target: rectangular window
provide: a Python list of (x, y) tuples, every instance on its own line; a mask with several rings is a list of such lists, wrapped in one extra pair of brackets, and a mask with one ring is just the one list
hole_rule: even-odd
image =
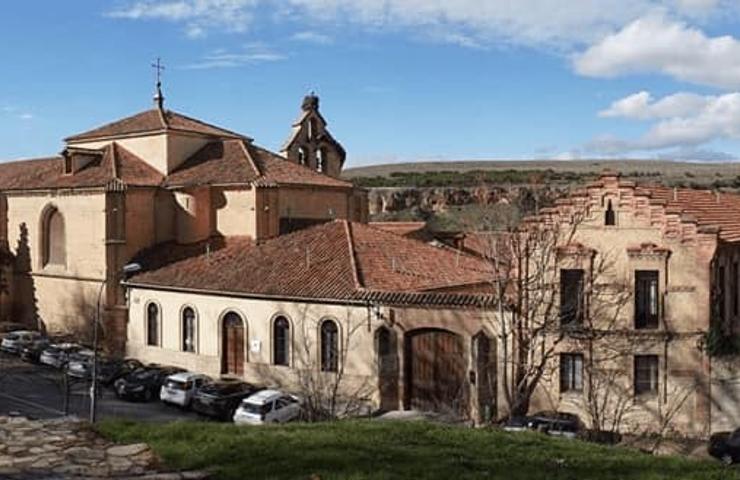
[(560, 354), (560, 392), (562, 393), (572, 391), (579, 392), (583, 390), (583, 354)]
[(580, 269), (560, 269), (560, 315), (561, 325), (565, 326), (570, 325), (579, 325), (583, 323), (584, 315), (584, 271)]
[(658, 271), (635, 271), (635, 329), (656, 329), (659, 325), (658, 317), (659, 309)]
[(635, 395), (650, 394), (658, 394), (659, 363), (658, 355), (638, 355), (634, 357), (634, 389)]

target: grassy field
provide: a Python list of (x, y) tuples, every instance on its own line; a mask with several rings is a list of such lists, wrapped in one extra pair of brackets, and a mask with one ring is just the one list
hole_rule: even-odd
[(413, 422), (348, 421), (325, 424), (294, 424), (286, 426), (240, 427), (229, 424), (182, 422), (160, 424), (111, 421), (98, 425), (100, 432), (118, 442), (147, 442), (159, 453), (169, 467), (180, 469), (210, 469), (217, 479), (308, 479), (315, 475), (322, 479), (434, 479), (455, 480), (479, 478), (500, 479), (607, 479), (660, 479), (681, 480), (740, 479), (738, 471), (710, 461), (699, 461), (675, 457), (655, 457), (625, 449), (552, 438), (533, 433), (512, 434), (493, 430), (477, 430)]

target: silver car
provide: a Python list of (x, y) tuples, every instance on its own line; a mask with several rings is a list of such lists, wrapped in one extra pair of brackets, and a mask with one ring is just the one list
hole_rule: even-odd
[(75, 343), (62, 343), (60, 344), (53, 344), (43, 350), (39, 358), (39, 363), (59, 369), (65, 366), (69, 360), (70, 356), (83, 348)]
[(160, 400), (166, 403), (177, 405), (184, 408), (189, 406), (193, 396), (197, 390), (207, 383), (211, 383), (212, 379), (206, 375), (189, 372), (181, 372), (168, 376), (160, 390)]
[(21, 330), (8, 333), (0, 343), (0, 350), (8, 353), (19, 354), (23, 348), (33, 344), (44, 338), (40, 333), (36, 331)]

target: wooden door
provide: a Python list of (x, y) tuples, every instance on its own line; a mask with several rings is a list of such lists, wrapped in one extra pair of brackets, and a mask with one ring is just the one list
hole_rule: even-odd
[(467, 409), (465, 385), (465, 362), (462, 337), (444, 330), (426, 330), (412, 333), (406, 337), (406, 353), (407, 407), (429, 411), (445, 411), (463, 414)]
[(399, 407), (399, 367), (396, 334), (387, 328), (381, 326), (376, 333), (376, 346), (378, 366), (378, 384), (380, 399), (380, 409), (384, 411), (397, 410)]
[(224, 318), (223, 323), (223, 332), (222, 337), (223, 341), (222, 356), (222, 373), (236, 375), (240, 376), (243, 375), (244, 357), (244, 325), (243, 321), (239, 315), (230, 311)]

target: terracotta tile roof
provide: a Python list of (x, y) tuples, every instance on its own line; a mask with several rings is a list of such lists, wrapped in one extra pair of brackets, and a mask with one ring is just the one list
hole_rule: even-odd
[(720, 239), (730, 242), (740, 242), (740, 195), (734, 193), (689, 189), (676, 189), (659, 186), (650, 186), (645, 188), (652, 199), (664, 203), (667, 210), (690, 216), (696, 221), (699, 227), (718, 228)]
[(254, 145), (249, 145), (249, 150), (252, 154), (253, 159), (264, 177), (265, 181), (272, 182), (283, 185), (311, 185), (332, 187), (351, 188), (353, 187), (352, 183), (334, 178), (317, 172), (306, 166), (299, 165), (265, 149)]
[(112, 180), (117, 179), (128, 185), (137, 186), (157, 186), (162, 182), (163, 176), (152, 167), (138, 157), (119, 145), (113, 143), (100, 150), (101, 155), (80, 170), (71, 175), (63, 174), (63, 156), (4, 163), (0, 168), (0, 190), (24, 190), (58, 188), (81, 188), (104, 187)]
[(264, 296), (324, 300), (364, 300), (372, 297), (427, 298), (413, 294), (448, 295), (445, 301), (461, 302), (469, 288), (471, 294), (480, 294), (480, 285), (490, 281), (487, 263), (469, 256), (409, 239), (362, 224), (337, 220), (257, 244), (243, 238), (228, 238), (221, 249), (205, 255), (202, 244), (190, 250), (200, 253), (189, 258), (171, 261), (164, 260), (180, 247), (167, 243), (144, 252), (135, 259), (145, 270), (128, 280), (131, 285), (163, 287)]
[(169, 110), (162, 111), (155, 108), (134, 115), (102, 126), (89, 131), (68, 137), (64, 141), (71, 142), (128, 135), (171, 130), (193, 132), (216, 137), (235, 138), (248, 138), (239, 134)]
[(164, 183), (165, 187), (178, 187), (211, 184), (245, 184), (278, 185), (304, 185), (351, 188), (353, 184), (318, 173), (307, 167), (295, 164), (265, 149), (240, 140), (218, 140), (205, 146), (168, 176)]
[(228, 140), (209, 143), (197, 152), (174, 171), (168, 175), (164, 183), (165, 187), (179, 187), (212, 184), (249, 184), (253, 182), (260, 176), (254, 165), (249, 159), (245, 150), (245, 144), (239, 140)]
[(425, 231), (426, 227), (426, 222), (402, 221), (380, 221), (378, 222), (370, 222), (369, 225), (373, 227), (399, 235), (420, 240), (425, 240), (431, 236)]

